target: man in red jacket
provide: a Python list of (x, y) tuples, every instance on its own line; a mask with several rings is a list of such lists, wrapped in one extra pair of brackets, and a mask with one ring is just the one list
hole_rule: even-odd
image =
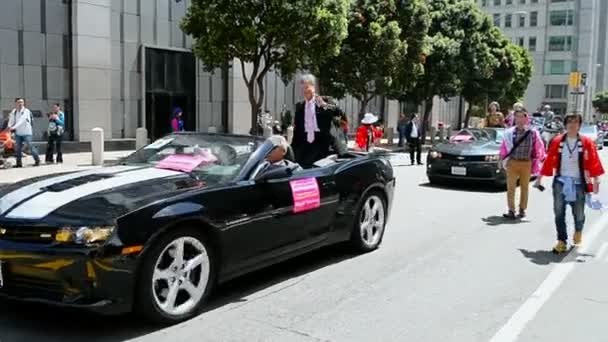
[(599, 177), (605, 173), (597, 152), (595, 143), (592, 139), (578, 134), (583, 120), (581, 114), (570, 114), (565, 117), (564, 122), (566, 133), (555, 137), (550, 144), (547, 157), (542, 167), (541, 174), (536, 182), (536, 186), (541, 188), (543, 176), (555, 176), (553, 184), (554, 211), (558, 242), (553, 249), (553, 253), (562, 253), (568, 250), (567, 241), (568, 237), (565, 216), (566, 205), (568, 204), (572, 207), (575, 225), (575, 233), (573, 239), (573, 243), (576, 247), (582, 243), (582, 232), (585, 220), (585, 200), (586, 194), (592, 192), (596, 194), (599, 190)]

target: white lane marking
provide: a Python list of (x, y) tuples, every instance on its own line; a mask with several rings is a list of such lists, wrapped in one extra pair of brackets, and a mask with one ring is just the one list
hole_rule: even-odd
[(604, 254), (608, 248), (608, 242), (604, 242), (599, 249), (594, 259), (601, 260)]
[[(490, 342), (509, 342), (516, 341), (517, 339), (529, 322), (533, 320), (541, 308), (559, 287), (577, 264), (572, 260), (567, 260), (555, 265), (547, 277), (536, 290), (511, 317), (507, 323), (494, 335)], [(587, 230), (589, 233), (585, 235), (585, 245), (578, 250), (578, 254), (585, 254), (591, 248), (592, 242), (601, 232), (608, 223), (608, 212), (594, 223), (591, 229)]]
[(147, 168), (118, 174), (111, 178), (87, 183), (73, 188), (58, 192), (47, 191), (29, 200), (18, 206), (8, 213), (7, 217), (21, 219), (41, 219), (62, 206), (79, 199), (98, 192), (133, 183), (149, 180), (163, 178), (170, 176), (182, 174), (180, 172), (153, 168)]
[(103, 174), (109, 174), (137, 168), (133, 166), (117, 166), (113, 167), (85, 170), (87, 171), (76, 172), (61, 176), (51, 177), (28, 185), (11, 192), (0, 198), (0, 214), (6, 211), (18, 203), (34, 195), (39, 192), (41, 188), (80, 177), (98, 173)]

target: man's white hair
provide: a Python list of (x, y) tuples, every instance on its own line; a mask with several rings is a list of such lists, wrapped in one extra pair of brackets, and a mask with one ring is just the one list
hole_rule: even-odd
[(310, 74), (303, 74), (300, 78), (300, 83), (303, 84), (307, 84), (316, 85), (316, 79), (314, 75)]
[(289, 149), (289, 144), (285, 138), (283, 136), (279, 135), (274, 135), (268, 138), (268, 139), (272, 144), (272, 145), (276, 147), (280, 147), (284, 150), (283, 154), (286, 154)]
[(519, 102), (517, 102), (513, 105), (513, 109), (515, 110), (519, 110), (524, 108), (524, 107), (523, 103)]

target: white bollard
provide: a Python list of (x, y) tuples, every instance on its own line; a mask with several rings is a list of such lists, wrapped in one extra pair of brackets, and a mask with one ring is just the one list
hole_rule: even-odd
[(136, 150), (138, 150), (147, 145), (147, 139), (148, 141), (147, 134), (147, 129), (142, 127), (136, 129)]
[(294, 128), (293, 126), (289, 126), (287, 129), (287, 140), (290, 145), (293, 139), (294, 132)]
[(92, 161), (92, 165), (102, 165), (104, 161), (104, 132), (102, 128), (93, 128), (91, 131), (91, 143)]
[(217, 133), (217, 127), (215, 126), (212, 126), (208, 127), (208, 133)]

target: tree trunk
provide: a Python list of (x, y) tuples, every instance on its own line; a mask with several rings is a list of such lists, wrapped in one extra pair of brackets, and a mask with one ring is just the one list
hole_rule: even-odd
[(427, 131), (431, 126), (429, 120), (430, 122), (430, 116), (432, 111), (433, 103), (433, 99), (432, 97), (430, 98), (425, 100), (425, 104), (424, 115), (422, 121), (421, 143), (424, 144), (426, 143), (426, 135)]
[(359, 119), (360, 121), (363, 117), (365, 113), (366, 115), (368, 105), (371, 100), (376, 96), (374, 95), (368, 96), (370, 97), (363, 96), (361, 101), (361, 105), (359, 113)]
[(251, 112), (251, 131), (250, 131), (252, 135), (259, 135), (258, 128), (258, 114), (260, 113), (260, 109), (258, 105), (257, 101), (255, 97), (255, 84), (252, 82), (247, 83), (248, 92), (248, 96), (250, 104)]
[(472, 111), (472, 106), (473, 105), (469, 104), (469, 109), (468, 107), (466, 112), (464, 126), (463, 128), (468, 128), (471, 115)]

